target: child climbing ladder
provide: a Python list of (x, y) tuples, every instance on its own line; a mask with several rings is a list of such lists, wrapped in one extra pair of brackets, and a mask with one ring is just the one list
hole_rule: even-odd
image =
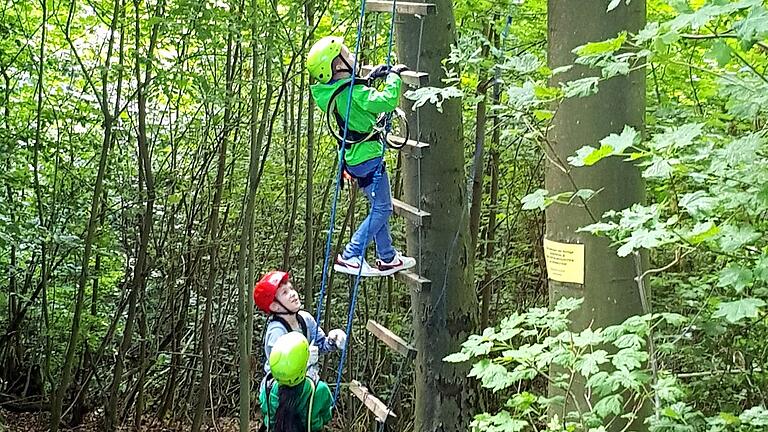
[[(339, 272), (355, 275), (370, 276), (386, 276), (415, 266), (416, 262), (414, 258), (403, 255), (393, 247), (389, 224), (389, 218), (392, 213), (392, 200), (388, 176), (383, 158), (385, 146), (382, 135), (375, 131), (378, 114), (392, 112), (398, 106), (401, 84), (400, 73), (408, 69), (404, 65), (378, 66), (363, 80), (352, 80), (356, 59), (345, 45), (341, 37), (327, 36), (315, 43), (308, 54), (307, 67), (310, 74), (317, 82), (311, 86), (312, 95), (319, 107), (326, 113), (332, 112), (340, 131), (339, 135), (346, 138), (339, 141), (345, 171), (355, 179), (371, 205), (370, 212), (360, 225), (341, 254), (336, 257), (334, 269)], [(377, 258), (375, 267), (371, 267), (365, 259), (365, 252), (371, 240), (375, 241)], [(367, 80), (385, 78), (384, 88), (380, 91), (368, 85)], [(351, 99), (349, 93), (352, 87)]]

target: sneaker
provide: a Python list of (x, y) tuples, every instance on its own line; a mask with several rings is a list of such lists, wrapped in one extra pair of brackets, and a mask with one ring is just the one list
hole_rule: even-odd
[(393, 274), (399, 271), (407, 269), (415, 266), (416, 262), (415, 258), (402, 255), (400, 252), (396, 252), (395, 256), (389, 261), (384, 261), (377, 258), (376, 265), (381, 275), (385, 276)]
[(336, 258), (334, 269), (337, 272), (348, 274), (356, 276), (359, 274), (365, 277), (378, 276), (382, 276), (380, 271), (371, 267), (364, 259), (362, 262), (362, 272), (360, 271), (361, 263), (359, 257), (353, 257), (345, 259), (339, 254)]

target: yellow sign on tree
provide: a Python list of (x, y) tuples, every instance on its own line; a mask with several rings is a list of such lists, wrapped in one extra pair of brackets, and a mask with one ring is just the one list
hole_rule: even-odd
[(546, 263), (548, 278), (555, 281), (584, 284), (584, 244), (574, 244), (562, 243), (544, 239), (544, 252)]

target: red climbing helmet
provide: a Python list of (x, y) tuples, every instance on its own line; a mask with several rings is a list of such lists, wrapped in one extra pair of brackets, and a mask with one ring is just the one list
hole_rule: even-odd
[(254, 304), (265, 313), (271, 313), (270, 308), (271, 303), (274, 301), (278, 287), (283, 283), (287, 281), (290, 277), (289, 273), (277, 270), (266, 273), (256, 284), (253, 291)]

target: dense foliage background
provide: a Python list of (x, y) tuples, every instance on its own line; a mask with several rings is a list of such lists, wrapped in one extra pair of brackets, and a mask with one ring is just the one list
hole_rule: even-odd
[[(186, 424), (237, 416), (240, 391), (238, 325), (249, 331), (252, 393), (260, 379), (263, 316), (243, 308), (254, 279), (271, 268), (289, 268), (311, 311), (319, 283), (335, 170), (335, 146), (310, 100), (304, 60), (309, 45), (319, 36), (335, 32), (353, 41), (359, 4), (352, 2), (141, 0), (35, 2), (7, 0), (0, 7), (0, 311), (0, 406), (15, 413), (59, 410), (68, 425), (97, 420), (112, 425), (159, 421)], [(459, 36), (446, 63), (449, 90), (416, 93), (413, 98), (463, 95), (467, 185), (476, 217), (470, 224), (475, 246), (474, 275), (483, 327), (508, 328), (508, 336), (469, 341), (464, 359), (481, 357), (486, 369), (472, 370), (490, 390), (476, 412), (508, 413), (478, 426), (488, 430), (543, 430), (552, 418), (546, 407), (546, 383), (538, 373), (512, 376), (502, 373), (548, 353), (551, 347), (510, 355), (500, 353), (563, 328), (531, 319), (529, 308), (547, 306), (547, 287), (542, 248), (543, 214), (533, 209), (573, 204), (571, 197), (542, 190), (546, 130), (560, 98), (589, 97), (606, 78), (643, 68), (647, 76), (646, 130), (627, 129), (576, 153), (569, 161), (574, 170), (610, 157), (628, 158), (643, 166), (648, 203), (614, 211), (586, 230), (614, 239), (621, 255), (650, 250), (652, 312), (638, 325), (586, 342), (587, 349), (563, 348), (573, 354), (570, 370), (591, 376), (598, 365), (616, 358), (591, 349), (631, 333), (643, 341), (618, 341), (616, 347), (637, 349), (637, 362), (612, 363), (638, 375), (605, 391), (606, 400), (626, 390), (643, 394), (633, 401), (658, 406), (650, 426), (658, 430), (766, 430), (768, 426), (768, 322), (768, 244), (768, 147), (765, 136), (768, 107), (768, 10), (760, 0), (648, 0), (646, 29), (576, 50), (575, 61), (602, 69), (602, 78), (579, 80), (557, 89), (547, 86), (553, 72), (546, 67), (547, 2), (462, 0), (453, 2)], [(405, 286), (386, 278), (363, 283), (347, 373), (387, 400), (397, 378), (404, 380), (395, 407), (399, 430), (410, 430), (410, 370), (398, 375), (401, 360), (365, 332), (365, 321), (375, 319), (405, 338), (410, 330), (410, 296)], [(362, 57), (372, 65), (384, 61), (390, 15), (367, 15)], [(342, 194), (336, 239), (343, 238), (368, 209), (347, 187)], [(362, 430), (371, 425), (370, 415), (345, 396), (332, 426), (339, 430)], [(345, 278), (332, 278), (326, 330), (344, 322), (349, 287)], [(583, 428), (599, 428), (603, 418), (626, 411), (615, 399)], [(200, 399), (206, 360), (212, 369), (204, 403)], [(518, 341), (512, 329), (524, 322), (533, 330)], [(396, 244), (405, 249), (401, 221), (395, 221)], [(338, 355), (326, 359), (325, 374), (333, 376)], [(399, 195), (401, 178), (394, 168), (393, 189)], [(390, 151), (390, 167), (397, 167), (399, 154)], [(606, 8), (624, 8), (624, 2), (611, 1)]]

